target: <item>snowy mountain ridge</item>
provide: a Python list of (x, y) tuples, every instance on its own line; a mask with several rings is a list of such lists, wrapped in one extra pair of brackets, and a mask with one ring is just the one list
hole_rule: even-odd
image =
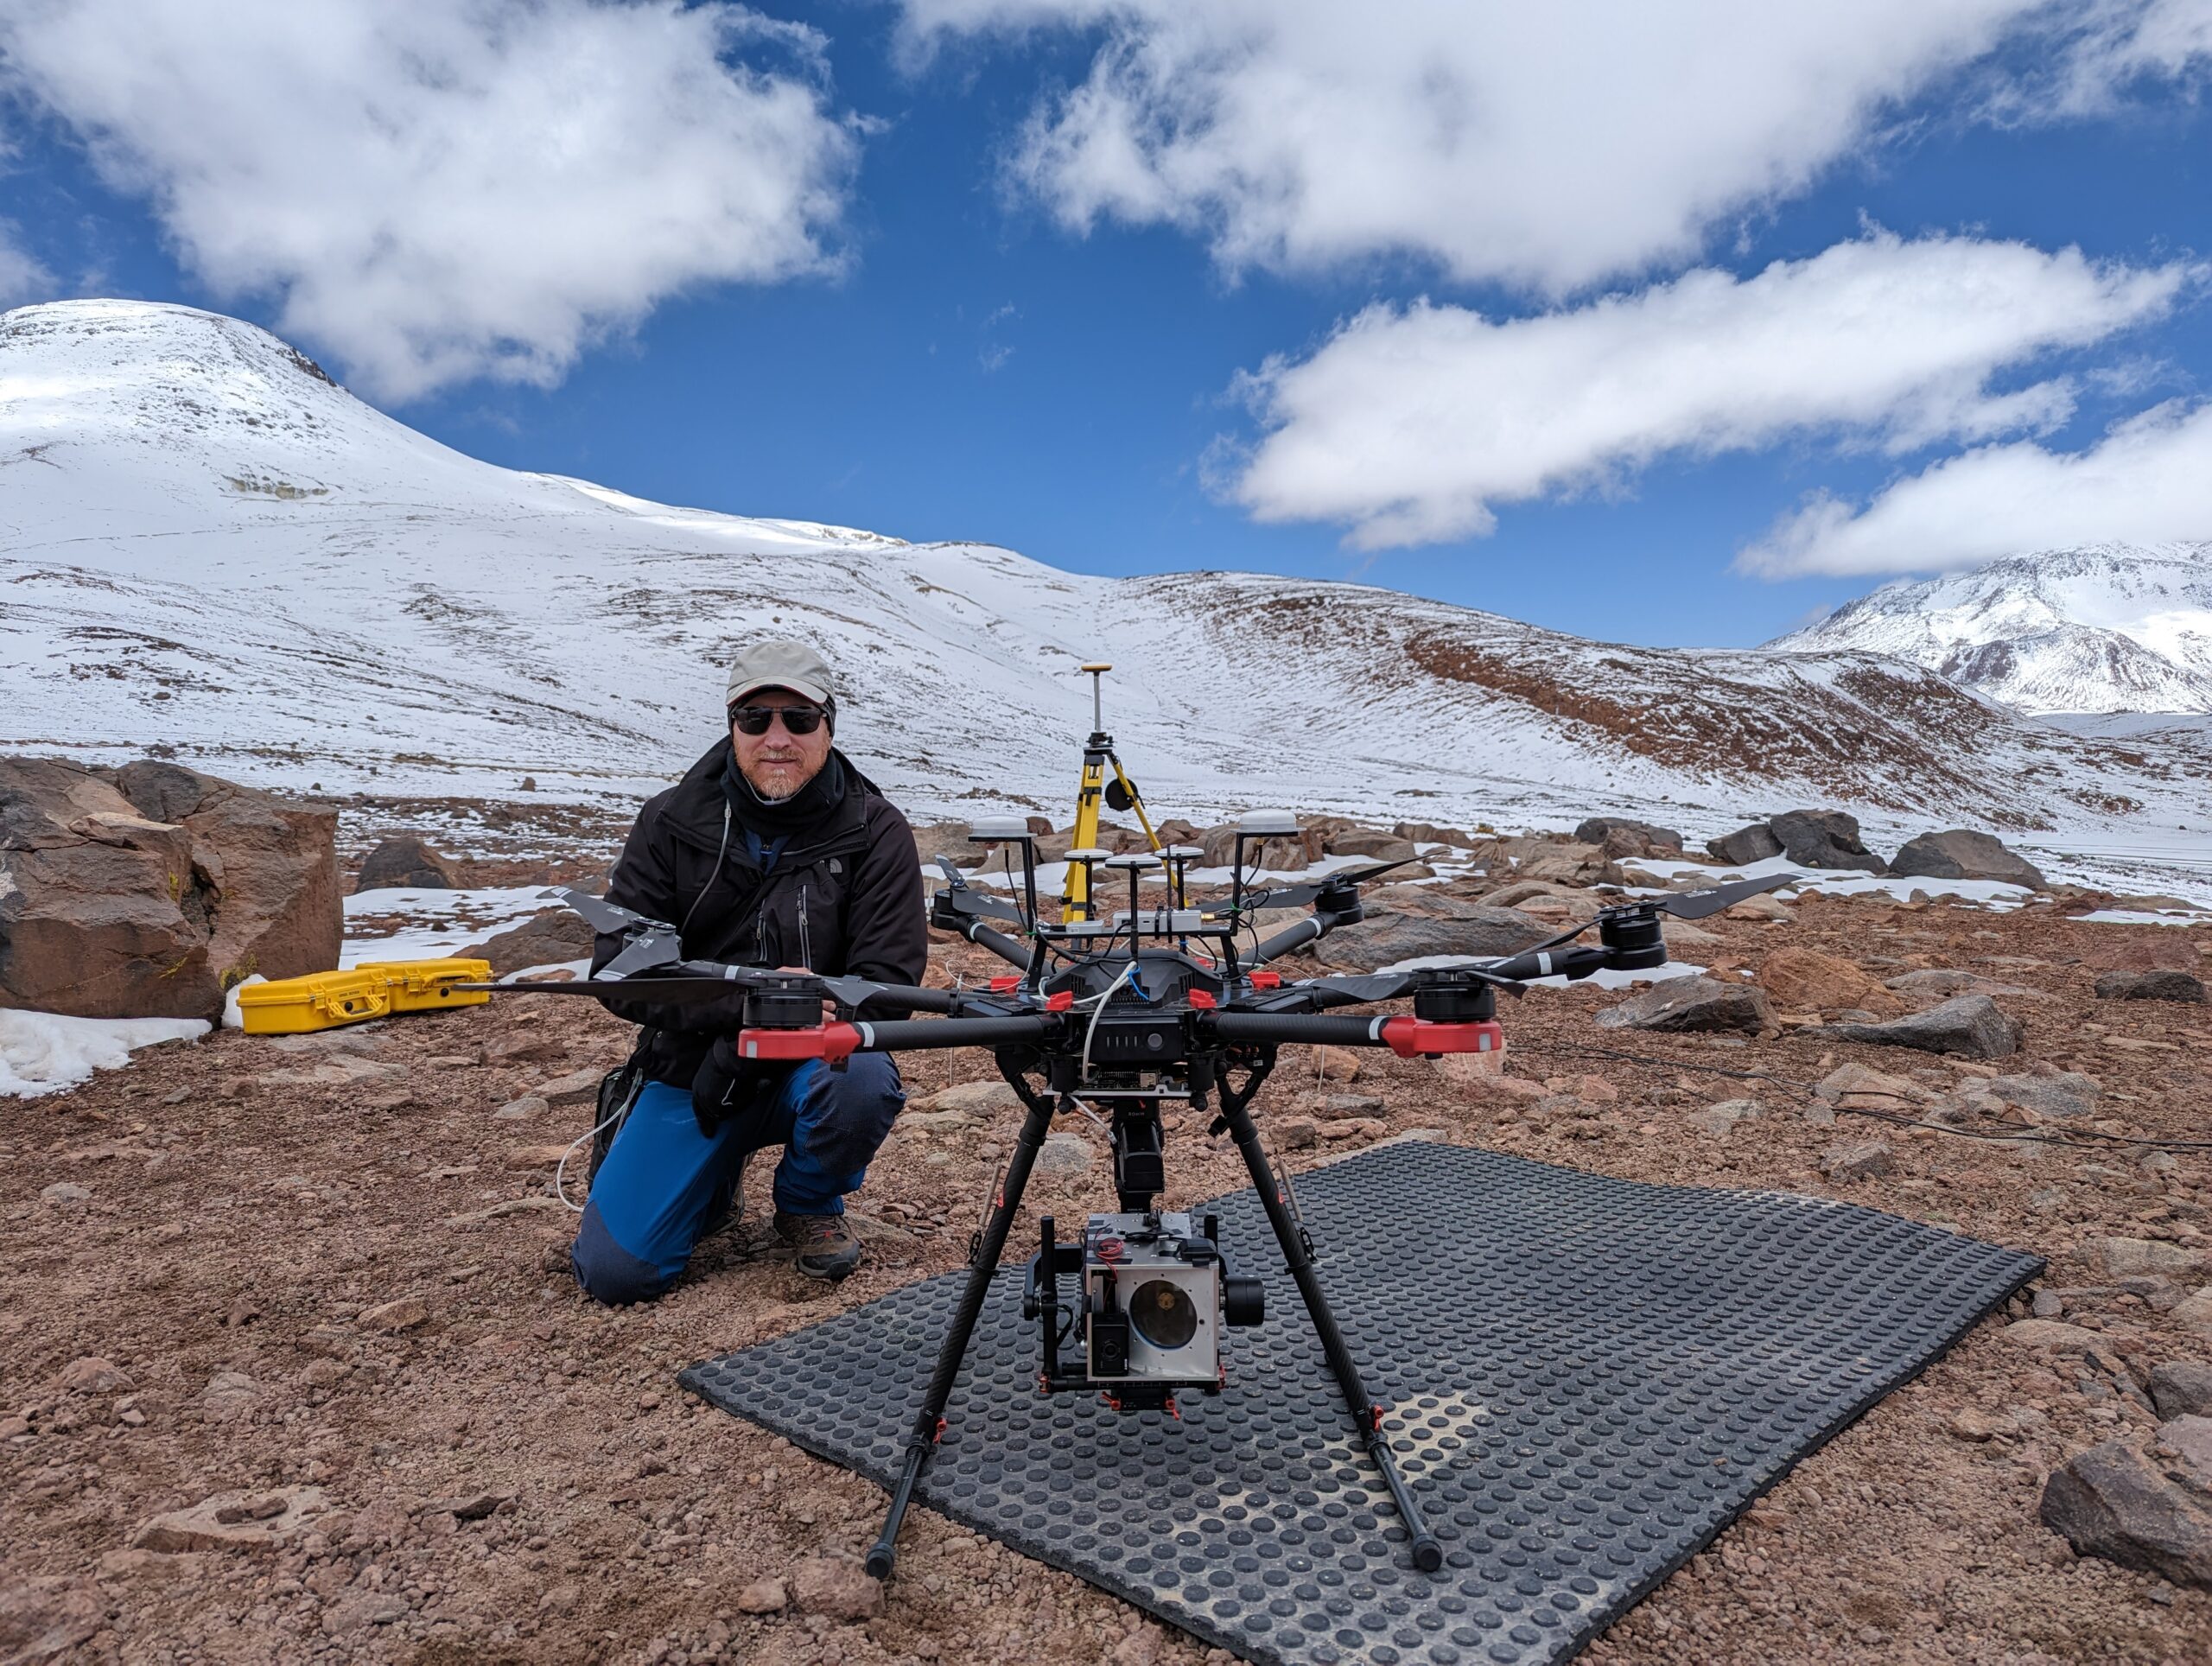
[(1930, 667), (1956, 683), (2024, 711), (2045, 713), (2212, 713), (2212, 541), (2153, 545), (2101, 544), (2021, 555), (1965, 573), (1886, 585), (1813, 625), (1767, 645), (1779, 651), (1815, 652), (1855, 649), (1888, 654)]
[(2131, 824), (2203, 826), (2212, 817), (2212, 755), (2183, 737), (2110, 742), (2033, 724), (1923, 668), (1866, 652), (1691, 652), (1603, 645), (1378, 588), (1212, 572), (1113, 580), (1064, 572), (988, 544), (917, 544), (851, 529), (671, 507), (571, 479), (497, 468), (444, 447), (353, 399), (302, 355), (252, 325), (185, 308), (97, 300), (0, 314), (0, 747), (116, 761), (154, 748), (246, 781), (376, 795), (507, 798), (527, 774), (548, 794), (632, 801), (682, 769), (716, 733), (723, 666), (740, 641), (771, 631), (814, 639), (845, 683), (840, 741), (918, 817), (1017, 806), (1065, 814), (1090, 704), (1081, 662), (1112, 659), (1107, 723), (1156, 810), (1205, 817), (1258, 804), (1465, 824), (1558, 825), (1592, 812), (1643, 811), (1700, 836), (1800, 802), (1845, 804), (1891, 839), (1933, 823), (1979, 824), (2103, 847)]

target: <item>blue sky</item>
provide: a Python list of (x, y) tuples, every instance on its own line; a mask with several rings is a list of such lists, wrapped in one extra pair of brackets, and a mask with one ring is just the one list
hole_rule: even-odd
[[(114, 293), (215, 307), (287, 333), (396, 416), (473, 455), (690, 505), (1007, 544), (1054, 564), (1107, 574), (1224, 566), (1382, 583), (1595, 637), (1658, 644), (1753, 644), (1888, 576), (2085, 537), (2212, 537), (2195, 473), (2212, 336), (2203, 292), (2212, 131), (2196, 93), (2212, 29), (2196, 0), (2113, 0), (2049, 33), (2049, 9), (1974, 0), (1992, 18), (1974, 38), (1857, 12), (1895, 37), (1840, 93), (1822, 83), (1653, 169), (1631, 200), (1602, 197), (1664, 128), (1694, 125), (1727, 89), (1630, 86), (1634, 43), (1586, 88), (1563, 40), (1499, 44), (1467, 65), (1465, 101), (1479, 124), (1489, 67), (1516, 51), (1589, 105), (1466, 151), (1374, 142), (1372, 191), (1415, 197), (1370, 218), (1359, 178), (1334, 207), (1284, 210), (1245, 183), (1254, 156), (1286, 173), (1338, 167), (1402, 71), (1382, 47), (1336, 92), (1354, 112), (1342, 133), (1309, 143), (1249, 92), (1332, 61), (1328, 40), (1286, 40), (1299, 7), (1224, 9), (1219, 39), (1136, 0), (918, 0), (769, 7), (774, 30), (726, 9), (556, 3), (572, 29), (530, 50), (431, 28), (411, 46), (454, 54), (522, 138), (550, 65), (624, 54), (692, 90), (591, 114), (633, 130), (637, 146), (574, 190), (601, 223), (509, 263), (430, 223), (474, 213), (462, 182), (438, 206), (435, 178), (399, 177), (348, 209), (350, 181), (391, 171), (349, 137), (331, 94), (221, 141), (135, 114), (153, 96), (234, 112), (254, 92), (229, 64), (174, 88), (86, 66), (88, 40), (126, 42), (159, 27), (125, 0), (81, 0), (82, 35), (16, 25), (0, 205), (22, 299)], [(280, 218), (269, 121), (292, 121), (335, 206), (416, 245), (404, 301), (340, 228), (304, 244)], [(1825, 370), (1729, 356), (1756, 319), (1815, 353), (1871, 297), (1913, 321)], [(807, 145), (813, 208), (782, 214), (718, 199), (716, 185)], [(1747, 54), (1743, 76), (1819, 75), (1862, 28), (1846, 8), (1837, 31)], [(671, 234), (622, 216), (655, 186), (718, 230), (623, 264), (613, 254)], [(1640, 365), (1621, 404), (1520, 448), (1522, 437), (1618, 364)], [(1735, 49), (1733, 7), (1683, 9), (1699, 59)], [(478, 181), (541, 165), (470, 119)], [(1434, 10), (1408, 3), (1371, 14), (1417, 60)], [(1141, 168), (1097, 147), (1131, 111), (1155, 149)], [(1207, 87), (1196, 65), (1243, 52), (1252, 80)], [(1712, 274), (1713, 308), (1665, 303), (1690, 270)], [(2131, 419), (2158, 431), (2124, 454), (2096, 448)], [(1639, 234), (1622, 223), (1671, 191), (1681, 203)], [(1841, 111), (1807, 135), (1796, 111), (1825, 93)], [(1257, 397), (1239, 380), (1274, 359), (1284, 372)], [(703, 130), (725, 149), (662, 163)], [(733, 99), (786, 92), (772, 112)], [(1384, 489), (1408, 448), (1430, 454)]]

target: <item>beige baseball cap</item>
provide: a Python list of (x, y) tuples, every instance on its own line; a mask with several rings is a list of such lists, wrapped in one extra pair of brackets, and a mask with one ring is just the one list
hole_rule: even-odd
[(727, 684), (726, 706), (734, 706), (753, 693), (764, 689), (777, 688), (790, 690), (820, 705), (830, 705), (835, 698), (832, 672), (819, 653), (807, 644), (792, 640), (770, 639), (749, 645), (731, 664)]

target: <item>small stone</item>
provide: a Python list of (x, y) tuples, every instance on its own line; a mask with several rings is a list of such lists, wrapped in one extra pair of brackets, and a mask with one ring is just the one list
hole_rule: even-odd
[(735, 1604), (741, 1612), (750, 1614), (768, 1614), (780, 1612), (786, 1606), (789, 1598), (785, 1581), (775, 1578), (764, 1578), (745, 1587), (738, 1594)]
[(1822, 1154), (1820, 1164), (1822, 1173), (1833, 1180), (1853, 1180), (1887, 1176), (1894, 1171), (1893, 1152), (1886, 1142), (1878, 1141), (1833, 1147)]
[(1285, 1150), (1311, 1149), (1316, 1143), (1319, 1136), (1317, 1120), (1306, 1116), (1276, 1116), (1268, 1120), (1268, 1128), (1277, 1148)]
[(551, 1108), (549, 1101), (539, 1094), (531, 1093), (523, 1095), (501, 1105), (493, 1114), (496, 1119), (515, 1121), (534, 1119), (548, 1113)]
[(1739, 1122), (1760, 1118), (1765, 1112), (1758, 1100), (1738, 1099), (1719, 1103), (1688, 1115), (1685, 1120), (1706, 1133), (1723, 1137), (1729, 1135)]
[(247, 1375), (236, 1371), (221, 1371), (211, 1378), (201, 1396), (203, 1414), (210, 1423), (227, 1423), (248, 1415), (260, 1404), (264, 1397), (262, 1387)]
[(1317, 1133), (1323, 1141), (1338, 1141), (1357, 1138), (1372, 1139), (1379, 1138), (1388, 1133), (1387, 1124), (1379, 1119), (1370, 1117), (1354, 1117), (1331, 1120), (1317, 1123)]
[(2152, 1369), (2145, 1386), (2159, 1417), (2168, 1419), (2187, 1416), (2212, 1416), (2212, 1363), (2194, 1359), (2167, 1361)]
[(88, 1201), (93, 1194), (88, 1187), (71, 1182), (54, 1182), (43, 1188), (39, 1194), (41, 1200), (51, 1205), (61, 1205)]
[(1010, 1084), (1001, 1080), (956, 1084), (925, 1098), (909, 1109), (926, 1112), (957, 1112), (976, 1120), (986, 1119), (999, 1112), (1022, 1110), (1022, 1103)]
[(582, 1068), (537, 1085), (531, 1091), (553, 1107), (579, 1105), (596, 1101), (604, 1071), (593, 1068)]
[(2059, 1321), (2032, 1318), (2016, 1321), (2004, 1327), (2000, 1334), (2006, 1341), (2040, 1353), (2068, 1351), (2083, 1352), (2106, 1345), (2107, 1339), (2099, 1332)]
[(859, 1561), (842, 1556), (807, 1559), (794, 1565), (790, 1580), (791, 1596), (804, 1612), (823, 1615), (839, 1623), (855, 1624), (874, 1617), (882, 1608), (883, 1593), (880, 1583), (868, 1574)]
[(2177, 1324), (2199, 1336), (2212, 1337), (2212, 1286), (2198, 1290), (2172, 1308), (2170, 1315)]
[(578, 1148), (567, 1144), (548, 1144), (520, 1147), (509, 1151), (505, 1165), (511, 1170), (531, 1170), (556, 1167)]
[(431, 1512), (448, 1514), (458, 1521), (474, 1521), (486, 1518), (515, 1499), (516, 1495), (512, 1491), (486, 1491), (444, 1501), (430, 1507)]
[(1325, 1119), (1346, 1116), (1370, 1116), (1381, 1112), (1384, 1108), (1382, 1099), (1371, 1095), (1351, 1093), (1324, 1093), (1308, 1096), (1300, 1102), (1301, 1107)]
[(2017, 1433), (2017, 1426), (2009, 1416), (1991, 1415), (1974, 1407), (1967, 1407), (1954, 1412), (1946, 1425), (1948, 1431), (1956, 1438), (1974, 1443), (1984, 1443), (1999, 1435), (2009, 1435)]
[(1035, 1160), (1034, 1173), (1043, 1176), (1072, 1176), (1087, 1173), (1093, 1166), (1095, 1156), (1090, 1143), (1074, 1133), (1062, 1132), (1048, 1135)]
[(78, 1652), (105, 1624), (104, 1606), (96, 1590), (86, 1582), (56, 1577), (41, 1577), (0, 1583), (0, 1657), (13, 1666), (39, 1666), (39, 1663), (81, 1658)]
[(581, 1597), (580, 1587), (571, 1580), (553, 1585), (540, 1594), (537, 1605), (537, 1611), (543, 1614), (563, 1615), (573, 1612)]
[(325, 1612), (322, 1623), (326, 1633), (335, 1636), (363, 1632), (378, 1625), (392, 1624), (406, 1618), (409, 1611), (404, 1602), (394, 1596), (378, 1592), (365, 1592), (340, 1597)]
[[(1306, 1065), (1319, 1080), (1348, 1083), (1357, 1078), (1362, 1067), (1357, 1053), (1351, 1050), (1326, 1046), (1306, 1048)], [(1293, 1073), (1296, 1073), (1300, 1067), (1293, 1066)]]
[(60, 1388), (75, 1393), (115, 1394), (128, 1391), (132, 1386), (131, 1378), (109, 1360), (100, 1356), (83, 1356), (73, 1361), (63, 1369), (57, 1380)]
[(2060, 1318), (2063, 1312), (2063, 1300), (2053, 1290), (2043, 1289), (2035, 1294), (2031, 1305), (2031, 1315), (2037, 1319), (2053, 1319)]
[(365, 1329), (385, 1333), (395, 1333), (411, 1329), (428, 1321), (431, 1313), (426, 1299), (419, 1294), (410, 1294), (365, 1310), (358, 1316), (357, 1323)]
[(2206, 1256), (2164, 1241), (2120, 1237), (2106, 1237), (2088, 1240), (2086, 1246), (2100, 1272), (2108, 1279), (2190, 1273), (2203, 1269), (2207, 1261)]

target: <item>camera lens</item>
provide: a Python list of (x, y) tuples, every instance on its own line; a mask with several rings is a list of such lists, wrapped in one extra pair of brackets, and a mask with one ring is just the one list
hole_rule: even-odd
[(1198, 1318), (1195, 1305), (1182, 1287), (1155, 1278), (1139, 1285), (1129, 1299), (1128, 1311), (1130, 1323), (1142, 1339), (1154, 1348), (1165, 1351), (1179, 1348), (1190, 1343), (1197, 1332)]

